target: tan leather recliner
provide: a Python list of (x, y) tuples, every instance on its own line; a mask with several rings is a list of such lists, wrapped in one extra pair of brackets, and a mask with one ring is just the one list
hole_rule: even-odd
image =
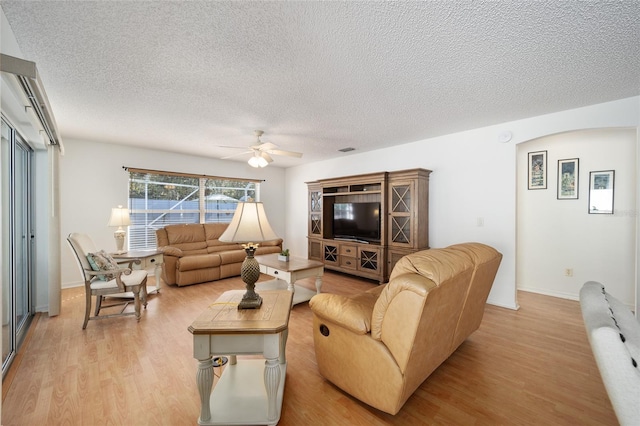
[(354, 296), (345, 296), (325, 293), (314, 296), (309, 303), (314, 315), (313, 326), (314, 343), (318, 367), (321, 375), (349, 394), (378, 409), (395, 415), (421, 383), (443, 362), (447, 359), (468, 336), (480, 326), (486, 301), (502, 258), (501, 254), (491, 247), (478, 243), (464, 243), (441, 249), (431, 249), (405, 256), (395, 266), (388, 283)]

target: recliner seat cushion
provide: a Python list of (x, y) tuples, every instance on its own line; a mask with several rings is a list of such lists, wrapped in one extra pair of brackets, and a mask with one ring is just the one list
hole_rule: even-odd
[(219, 254), (200, 254), (198, 255), (184, 256), (178, 260), (177, 265), (177, 269), (182, 272), (200, 269), (219, 267), (221, 264), (221, 258)]

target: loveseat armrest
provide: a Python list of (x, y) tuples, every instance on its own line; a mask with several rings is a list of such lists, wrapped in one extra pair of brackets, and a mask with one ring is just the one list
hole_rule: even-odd
[(165, 246), (163, 247), (159, 247), (158, 250), (162, 252), (165, 255), (177, 257), (182, 257), (184, 256), (184, 252), (180, 249), (176, 247), (169, 246)]
[(309, 303), (310, 308), (316, 316), (322, 319), (346, 328), (354, 333), (363, 335), (369, 333), (371, 329), (371, 317), (378, 295), (377, 293), (364, 292), (356, 296), (347, 296), (325, 293), (318, 294), (312, 297)]

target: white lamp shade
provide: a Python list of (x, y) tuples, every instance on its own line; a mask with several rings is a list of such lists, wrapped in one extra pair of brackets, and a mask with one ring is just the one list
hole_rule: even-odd
[(239, 202), (229, 226), (219, 238), (220, 241), (227, 242), (237, 242), (241, 243), (258, 242), (273, 240), (279, 238), (272, 229), (267, 219), (264, 209), (263, 203), (257, 202)]
[(112, 208), (111, 215), (107, 226), (127, 226), (131, 224), (130, 219), (129, 212), (128, 208), (123, 208), (121, 205), (116, 208)]

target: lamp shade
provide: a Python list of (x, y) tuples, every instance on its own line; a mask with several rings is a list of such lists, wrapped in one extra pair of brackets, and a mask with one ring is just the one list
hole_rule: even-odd
[(219, 238), (220, 241), (227, 242), (236, 242), (240, 243), (259, 242), (277, 239), (279, 238), (272, 229), (265, 214), (263, 203), (257, 202), (240, 202), (228, 227)]
[(127, 226), (131, 224), (130, 219), (129, 212), (128, 208), (124, 208), (120, 205), (116, 208), (112, 208), (111, 215), (107, 226), (114, 226), (112, 227), (119, 226), (117, 227), (123, 226)]

